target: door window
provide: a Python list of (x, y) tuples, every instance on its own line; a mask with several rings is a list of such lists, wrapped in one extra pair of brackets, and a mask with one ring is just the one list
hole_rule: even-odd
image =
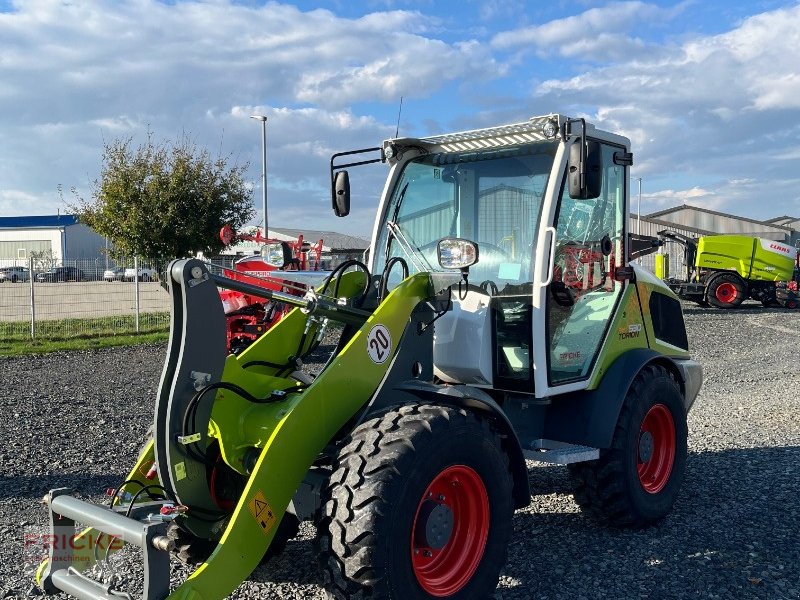
[(614, 269), (622, 264), (624, 249), (626, 170), (624, 166), (614, 164), (613, 155), (622, 148), (602, 144), (603, 187), (599, 198), (587, 200), (571, 199), (565, 185), (556, 212), (556, 237), (553, 276), (547, 296), (548, 373), (551, 386), (587, 378), (604, 339), (606, 331), (623, 285), (614, 279)]

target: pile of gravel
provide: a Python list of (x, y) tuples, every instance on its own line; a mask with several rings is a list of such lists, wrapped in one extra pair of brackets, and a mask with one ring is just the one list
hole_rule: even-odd
[[(581, 514), (572, 499), (565, 468), (530, 463), (530, 483), (535, 496), (530, 506), (516, 513), (509, 559), (495, 597), (504, 599), (657, 598), (800, 598), (800, 429), (798, 388), (800, 384), (794, 340), (800, 329), (800, 313), (754, 306), (731, 312), (685, 306), (692, 353), (705, 367), (705, 383), (689, 420), (689, 454), (685, 484), (675, 509), (662, 523), (641, 531), (610, 529)], [(125, 477), (149, 424), (166, 346), (159, 345), (0, 359), (0, 409), (4, 415), (0, 456), (0, 598), (28, 596), (35, 567), (23, 551), (23, 535), (45, 524), (46, 511), (38, 502), (51, 487), (71, 487), (95, 501)], [(305, 524), (299, 538), (290, 542), (285, 553), (260, 569), (231, 596), (237, 598), (323, 598), (312, 552), (313, 527)], [(176, 566), (175, 579), (184, 578), (187, 572)]]

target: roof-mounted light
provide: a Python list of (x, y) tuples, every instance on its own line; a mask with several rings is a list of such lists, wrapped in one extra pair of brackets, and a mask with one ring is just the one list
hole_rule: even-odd
[(555, 138), (558, 133), (559, 129), (558, 122), (553, 118), (547, 120), (544, 124), (542, 128), (543, 133), (546, 138)]

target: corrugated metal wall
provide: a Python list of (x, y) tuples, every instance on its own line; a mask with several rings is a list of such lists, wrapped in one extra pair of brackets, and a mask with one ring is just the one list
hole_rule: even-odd
[(740, 234), (780, 241), (788, 241), (791, 234), (791, 229), (778, 225), (710, 211), (698, 209), (689, 205), (678, 210), (664, 211), (652, 214), (651, 217), (656, 220), (672, 224), (678, 227), (683, 227), (721, 234)]
[(81, 224), (77, 224), (65, 228), (64, 238), (65, 248), (65, 259), (72, 260), (93, 260), (103, 258), (106, 244), (105, 239), (90, 228)]
[[(684, 248), (681, 244), (668, 240), (665, 245), (655, 253), (639, 258), (638, 263), (652, 272), (655, 272), (655, 254), (660, 253), (669, 254), (669, 272), (671, 277), (683, 278), (685, 274)], [(644, 236), (657, 237), (658, 232), (667, 229), (686, 236), (694, 238), (707, 233), (660, 222), (652, 221), (642, 218), (640, 228), (640, 234)], [(637, 216), (631, 215), (629, 225), (629, 233), (637, 233)]]

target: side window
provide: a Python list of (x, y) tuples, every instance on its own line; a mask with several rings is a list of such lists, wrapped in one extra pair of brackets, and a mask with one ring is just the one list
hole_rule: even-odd
[(571, 199), (565, 186), (557, 209), (556, 222), (556, 244), (553, 275), (547, 299), (547, 317), (549, 354), (548, 371), (551, 386), (587, 378), (605, 337), (607, 326), (623, 285), (613, 279), (614, 269), (622, 264), (624, 254), (625, 202), (626, 167), (613, 164), (613, 154), (620, 149), (609, 145), (602, 145), (603, 171), (603, 189), (599, 198), (588, 200)]

